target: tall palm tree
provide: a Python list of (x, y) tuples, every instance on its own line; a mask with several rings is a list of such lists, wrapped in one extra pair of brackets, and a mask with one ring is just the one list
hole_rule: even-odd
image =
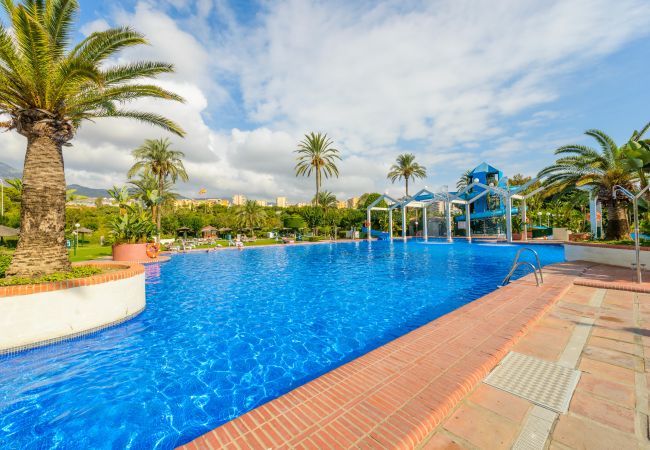
[(408, 197), (409, 179), (422, 178), (426, 178), (426, 168), (415, 161), (415, 155), (410, 153), (405, 153), (398, 156), (395, 164), (392, 165), (387, 176), (393, 183), (397, 180), (405, 179), (405, 193)]
[(472, 170), (468, 170), (463, 173), (459, 179), (456, 184), (456, 188), (458, 192), (465, 188), (473, 182), (472, 175)]
[(132, 196), (142, 202), (150, 211), (152, 217), (157, 217), (157, 208), (161, 207), (163, 204), (168, 203), (177, 198), (177, 194), (172, 191), (172, 183), (169, 181), (165, 181), (162, 196), (158, 190), (159, 188), (158, 181), (152, 174), (141, 174), (140, 178), (128, 182), (134, 187), (132, 194)]
[(538, 176), (548, 176), (546, 184), (558, 190), (569, 189), (576, 186), (588, 186), (597, 191), (599, 198), (607, 208), (608, 218), (605, 238), (609, 240), (618, 240), (628, 235), (629, 227), (625, 206), (627, 200), (619, 198), (615, 199), (612, 194), (612, 188), (616, 185), (620, 185), (628, 189), (632, 189), (634, 173), (625, 167), (621, 149), (616, 144), (610, 136), (600, 130), (592, 129), (584, 133), (595, 139), (600, 147), (600, 151), (588, 146), (574, 144), (561, 147), (554, 151), (556, 155), (567, 155), (556, 160), (556, 162), (540, 171)]
[(93, 33), (76, 44), (72, 43), (74, 18), (79, 9), (77, 0), (0, 0), (9, 24), (0, 24), (0, 116), (8, 116), (9, 120), (0, 123), (0, 128), (14, 130), (26, 137), (27, 145), (23, 174), (24, 189), (22, 198), (20, 239), (10, 267), (6, 273), (10, 275), (31, 276), (71, 270), (65, 243), (65, 181), (62, 146), (68, 146), (83, 121), (107, 117), (127, 117), (159, 126), (178, 135), (185, 134), (179, 126), (161, 115), (124, 108), (125, 103), (138, 98), (147, 97), (182, 101), (181, 97), (157, 86), (133, 82), (173, 71), (172, 65), (158, 62), (139, 62), (127, 64), (105, 64), (109, 59), (113, 59), (120, 50), (146, 43), (143, 36), (127, 27), (117, 28)]
[(266, 213), (262, 206), (260, 206), (255, 200), (248, 200), (235, 211), (239, 226), (243, 228), (247, 228), (251, 230), (251, 236), (253, 233), (253, 229), (260, 226), (266, 218)]
[(336, 197), (332, 192), (328, 191), (319, 192), (318, 196), (313, 198), (312, 203), (322, 207), (325, 209), (332, 209), (337, 207), (337, 201)]
[(334, 161), (341, 160), (338, 150), (332, 147), (333, 141), (325, 134), (311, 132), (299, 143), (298, 148), (294, 153), (298, 153), (297, 160), (298, 162), (295, 167), (296, 176), (310, 176), (314, 171), (316, 180), (316, 194), (314, 198), (318, 200), (323, 174), (327, 179), (331, 176), (339, 177), (339, 171)]
[[(141, 171), (144, 176), (153, 176), (157, 180), (158, 186), (158, 194), (161, 198), (165, 198), (165, 189), (168, 178), (173, 185), (179, 178), (184, 181), (188, 181), (188, 176), (181, 159), (185, 156), (183, 152), (171, 149), (171, 142), (166, 138), (164, 139), (149, 139), (145, 140), (144, 144), (133, 151), (132, 154), (137, 161), (128, 172), (129, 179)], [(156, 221), (158, 235), (160, 235), (161, 230), (162, 208), (157, 208)]]

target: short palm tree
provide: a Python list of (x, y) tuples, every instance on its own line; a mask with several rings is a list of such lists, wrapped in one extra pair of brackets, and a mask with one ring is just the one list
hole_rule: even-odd
[(459, 179), (456, 184), (456, 187), (457, 191), (460, 191), (468, 186), (473, 182), (472, 175), (472, 170), (468, 170), (463, 173)]
[(396, 158), (396, 163), (392, 165), (387, 176), (393, 183), (397, 180), (405, 179), (405, 193), (408, 198), (409, 192), (409, 180), (417, 178), (426, 178), (426, 168), (415, 161), (415, 154), (405, 153), (407, 154), (401, 154)]
[(150, 211), (152, 217), (157, 217), (157, 208), (164, 204), (173, 201), (178, 195), (172, 191), (172, 183), (167, 180), (164, 184), (163, 194), (161, 195), (158, 190), (159, 188), (158, 181), (152, 174), (141, 174), (140, 178), (128, 182), (133, 186), (132, 196), (142, 202)]
[(577, 186), (583, 186), (592, 187), (597, 193), (600, 200), (607, 208), (607, 214), (608, 218), (605, 239), (616, 240), (626, 237), (629, 232), (629, 226), (625, 206), (627, 200), (613, 197), (612, 190), (615, 185), (619, 185), (631, 190), (633, 183), (634, 173), (625, 167), (621, 151), (612, 138), (602, 131), (593, 129), (584, 133), (595, 139), (600, 147), (600, 151), (588, 146), (574, 144), (561, 147), (554, 151), (556, 155), (567, 155), (556, 160), (556, 162), (539, 172), (538, 176), (548, 176), (546, 184), (558, 190), (568, 189)]
[(236, 210), (236, 216), (240, 227), (252, 230), (251, 231), (251, 236), (253, 233), (253, 229), (262, 225), (267, 217), (264, 209), (255, 200), (248, 200)]
[(336, 197), (332, 192), (328, 191), (319, 192), (318, 196), (313, 198), (312, 203), (322, 207), (325, 209), (333, 209), (337, 207), (337, 201)]
[[(188, 176), (181, 159), (185, 156), (183, 152), (171, 149), (171, 142), (166, 139), (149, 139), (145, 140), (144, 144), (131, 152), (136, 161), (127, 174), (130, 178), (141, 172), (145, 176), (153, 176), (157, 182), (157, 188), (158, 194), (161, 198), (165, 198), (166, 194), (165, 189), (168, 181), (175, 183), (179, 178), (184, 181), (188, 181)], [(158, 235), (160, 236), (162, 216), (162, 208), (156, 208), (156, 222)]]
[(78, 10), (78, 2), (74, 0), (24, 0), (20, 2), (1, 0), (10, 27), (0, 24), (0, 116), (8, 116), (8, 120), (0, 123), (0, 128), (15, 130), (28, 139), (22, 179), (24, 184), (21, 213), (21, 234), (7, 275), (31, 276), (71, 270), (65, 238), (65, 180), (62, 147), (68, 146), (83, 121), (107, 117), (127, 117), (158, 126), (182, 136), (184, 131), (176, 124), (161, 115), (124, 108), (125, 103), (138, 98), (149, 97), (182, 101), (180, 97), (157, 86), (133, 82), (173, 71), (173, 66), (164, 63), (146, 62), (109, 65), (105, 63), (123, 49), (147, 43), (142, 35), (126, 27), (93, 33), (75, 45), (72, 43), (74, 18)]
[(339, 177), (339, 172), (335, 162), (337, 160), (341, 160), (338, 150), (332, 147), (333, 141), (325, 134), (311, 132), (299, 143), (298, 148), (295, 152), (298, 153), (297, 160), (298, 162), (295, 167), (296, 176), (311, 176), (312, 172), (315, 174), (316, 184), (316, 194), (314, 198), (318, 199), (323, 176), (328, 179), (331, 176)]

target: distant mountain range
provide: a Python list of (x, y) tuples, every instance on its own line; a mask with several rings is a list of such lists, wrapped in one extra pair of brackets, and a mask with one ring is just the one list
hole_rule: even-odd
[[(75, 184), (69, 184), (66, 189), (76, 189), (76, 193), (74, 194), (91, 198), (105, 198), (109, 197), (107, 190), (99, 188), (92, 188)], [(19, 170), (7, 164), (0, 162), (0, 178), (4, 179), (15, 178), (22, 178), (22, 171)], [(178, 198), (183, 199), (187, 197), (179, 195)]]

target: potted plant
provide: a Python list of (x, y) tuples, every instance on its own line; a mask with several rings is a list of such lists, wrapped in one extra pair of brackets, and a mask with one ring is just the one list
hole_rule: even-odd
[(116, 187), (108, 192), (115, 199), (119, 206), (120, 212), (118, 216), (114, 218), (110, 224), (110, 231), (113, 241), (112, 253), (114, 261), (131, 261), (144, 260), (148, 258), (147, 250), (147, 246), (153, 235), (156, 229), (150, 213), (140, 204), (131, 199), (127, 190), (124, 186), (120, 191)]

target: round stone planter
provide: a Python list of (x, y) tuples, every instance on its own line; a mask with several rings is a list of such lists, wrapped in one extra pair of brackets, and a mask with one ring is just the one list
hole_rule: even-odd
[[(636, 259), (635, 246), (615, 245), (593, 243), (571, 242), (564, 244), (565, 252), (565, 257), (567, 261), (586, 261), (609, 265), (631, 268)], [(650, 247), (641, 247), (640, 256), (640, 263), (650, 268)]]
[(145, 287), (144, 266), (133, 263), (93, 263), (92, 266), (109, 267), (116, 269), (104, 273), (83, 278), (30, 285), (8, 286), (0, 287), (0, 354), (9, 353), (49, 344), (94, 332), (99, 330), (128, 320), (141, 312), (145, 307)]
[(144, 260), (149, 259), (146, 252), (147, 243), (142, 243), (140, 244), (119, 244), (113, 245), (112, 249), (113, 261), (140, 261)]

